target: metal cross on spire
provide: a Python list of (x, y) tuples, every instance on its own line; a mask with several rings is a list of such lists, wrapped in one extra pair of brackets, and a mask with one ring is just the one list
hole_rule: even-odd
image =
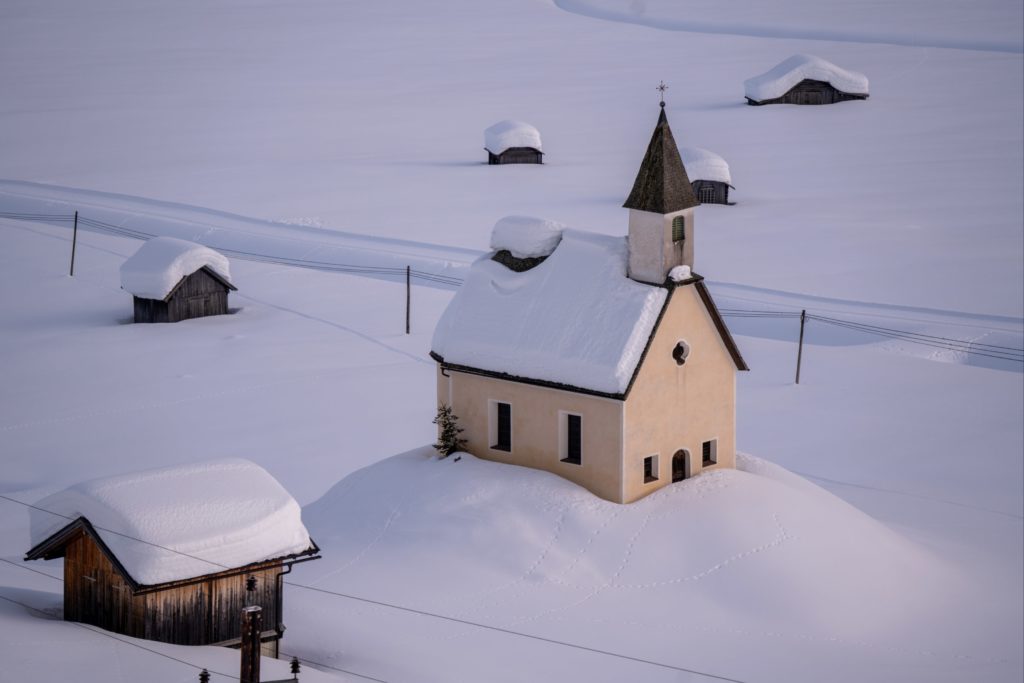
[(665, 92), (669, 87), (661, 80), (656, 88), (660, 93), (660, 105), (663, 109), (665, 107), (665, 103), (664, 96)]

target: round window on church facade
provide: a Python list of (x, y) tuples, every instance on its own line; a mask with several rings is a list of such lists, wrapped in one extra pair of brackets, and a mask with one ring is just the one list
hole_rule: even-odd
[(678, 365), (683, 365), (690, 354), (690, 346), (684, 341), (680, 340), (672, 351), (672, 356)]

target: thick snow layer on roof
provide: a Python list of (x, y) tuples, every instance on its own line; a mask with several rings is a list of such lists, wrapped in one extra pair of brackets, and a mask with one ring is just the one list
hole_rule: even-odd
[(200, 576), (305, 551), (312, 543), (301, 520), (299, 505), (272, 476), (256, 464), (242, 459), (225, 459), (85, 481), (38, 501), (37, 507), (56, 514), (31, 509), (31, 544), (37, 545), (78, 517), (86, 518), (136, 582), (149, 585)]
[(728, 164), (721, 156), (703, 148), (681, 148), (680, 152), (687, 175), (691, 181), (698, 180), (721, 182), (731, 185), (731, 177)]
[(146, 242), (121, 265), (121, 288), (140, 298), (163, 300), (182, 279), (204, 267), (208, 267), (230, 283), (230, 272), (228, 259), (223, 255), (209, 248), (189, 241), (168, 237), (155, 237)]
[(549, 220), (525, 216), (506, 216), (497, 222), (492, 231), (490, 245), (494, 251), (507, 250), (515, 257), (522, 258), (547, 256), (553, 252), (561, 240), (564, 224)]
[(666, 297), (666, 289), (637, 283), (626, 276), (628, 257), (626, 239), (565, 229), (560, 244), (546, 261), (528, 271), (517, 273), (485, 257), (477, 261), (439, 321), (432, 341), (432, 350), (451, 363), (533, 379), (545, 380), (608, 393), (624, 393), (642, 354)]
[(756, 101), (761, 101), (780, 97), (804, 79), (809, 79), (827, 82), (840, 91), (853, 94), (868, 94), (868, 78), (863, 74), (843, 69), (819, 57), (803, 54), (797, 54), (785, 60), (766, 73), (744, 81), (746, 97)]
[(493, 125), (484, 131), (485, 148), (493, 154), (500, 154), (510, 148), (519, 147), (527, 147), (542, 151), (540, 132), (533, 126), (524, 122), (513, 120), (504, 120)]

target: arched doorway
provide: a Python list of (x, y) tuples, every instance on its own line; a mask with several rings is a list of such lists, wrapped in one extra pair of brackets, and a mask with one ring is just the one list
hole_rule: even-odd
[(691, 477), (690, 460), (690, 455), (689, 451), (685, 449), (681, 449), (674, 454), (672, 460), (672, 483)]

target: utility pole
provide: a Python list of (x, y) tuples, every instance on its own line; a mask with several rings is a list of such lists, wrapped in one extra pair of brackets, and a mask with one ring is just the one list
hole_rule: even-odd
[(78, 212), (76, 209), (74, 216), (73, 237), (69, 277), (73, 277), (74, 273), (74, 267), (77, 238)]
[(800, 316), (800, 329), (798, 349), (798, 353), (795, 382), (798, 386), (800, 379), (800, 375), (802, 356), (802, 351), (806, 318), (806, 310), (802, 309)]
[[(248, 606), (242, 609), (240, 683), (260, 683), (260, 668), (262, 621), (262, 608), (258, 606)], [(256, 578), (250, 575), (246, 580), (246, 593), (251, 603), (256, 587)]]
[(406, 335), (410, 334), (411, 299), (411, 266), (407, 266), (406, 271), (406, 319), (405, 323), (406, 331)]

